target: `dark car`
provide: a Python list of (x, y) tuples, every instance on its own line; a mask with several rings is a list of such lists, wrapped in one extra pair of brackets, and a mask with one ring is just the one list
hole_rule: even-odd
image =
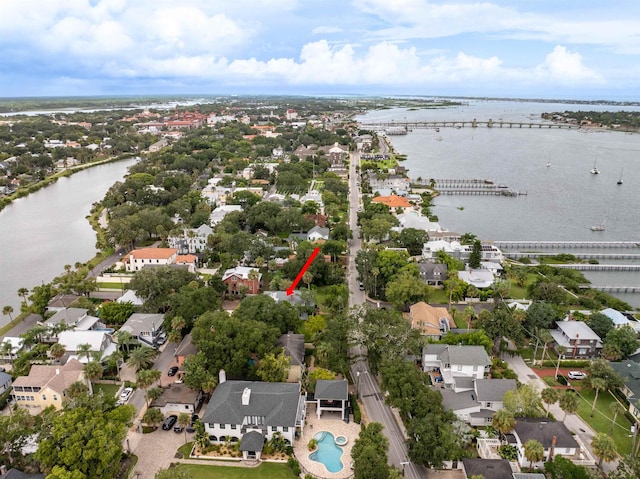
[(169, 430), (174, 426), (177, 421), (177, 415), (171, 415), (166, 418), (165, 419), (162, 424), (162, 429), (165, 430)]
[(171, 377), (175, 376), (179, 369), (179, 367), (177, 366), (171, 366), (173, 367), (169, 368), (168, 373), (167, 373), (169, 377)]
[(191, 432), (189, 433), (195, 432), (195, 427), (196, 421), (200, 420), (199, 419), (199, 416), (196, 414), (192, 414), (190, 423), (187, 427), (187, 432)]
[(184, 431), (184, 427), (177, 425), (173, 427), (173, 429), (175, 433), (182, 433)]

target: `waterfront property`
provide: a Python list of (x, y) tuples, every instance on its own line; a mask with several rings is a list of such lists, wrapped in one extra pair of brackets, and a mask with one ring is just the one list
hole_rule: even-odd
[(175, 264), (177, 259), (178, 251), (176, 248), (144, 248), (131, 251), (124, 260), (127, 271), (140, 271), (143, 267), (151, 265), (154, 266)]
[(556, 321), (557, 329), (549, 330), (554, 340), (554, 348), (557, 354), (560, 356), (559, 346), (564, 348), (562, 355), (566, 358), (593, 358), (599, 355), (603, 346), (600, 338), (585, 322), (570, 320), (570, 316), (568, 320), (560, 321)]
[(617, 372), (623, 380), (624, 384), (620, 389), (629, 403), (629, 412), (638, 420), (640, 420), (640, 363), (630, 360), (626, 360), (619, 362), (610, 362), (609, 364), (613, 370)]
[(338, 445), (332, 433), (325, 431), (321, 431), (314, 434), (314, 438), (317, 442), (317, 449), (308, 456), (313, 461), (321, 463), (330, 473), (335, 473), (340, 471), (345, 467), (342, 460), (343, 452), (342, 446)]

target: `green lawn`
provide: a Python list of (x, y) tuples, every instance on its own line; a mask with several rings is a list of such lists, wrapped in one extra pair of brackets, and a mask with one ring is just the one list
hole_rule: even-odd
[(97, 383), (99, 384), (94, 383), (92, 386), (94, 393), (98, 393), (99, 391), (103, 391), (106, 397), (114, 397), (117, 392), (119, 388), (119, 384), (107, 384)]
[[(596, 432), (601, 432), (609, 434), (613, 417), (608, 406), (616, 400), (609, 391), (604, 391), (599, 394), (594, 414), (591, 418), (591, 407), (594, 397), (594, 392), (586, 387), (578, 391), (581, 398), (578, 413)], [(632, 440), (630, 436), (630, 428), (631, 424), (621, 413), (616, 420), (616, 425), (611, 435), (615, 441), (618, 453), (622, 455), (626, 455), (630, 452)]]
[(263, 463), (255, 468), (250, 468), (225, 466), (181, 464), (176, 469), (185, 470), (191, 473), (193, 479), (225, 479), (233, 477), (235, 479), (295, 479), (295, 475), (292, 472), (290, 467), (286, 464), (268, 463)]

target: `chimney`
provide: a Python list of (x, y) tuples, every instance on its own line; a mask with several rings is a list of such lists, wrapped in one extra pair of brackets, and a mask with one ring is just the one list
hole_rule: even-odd
[(557, 440), (557, 437), (554, 435), (552, 438), (551, 446), (549, 454), (548, 461), (551, 462), (553, 461), (554, 452)]
[(251, 389), (249, 388), (244, 388), (242, 395), (242, 399), (241, 401), (243, 406), (245, 406), (249, 405), (251, 393)]
[(226, 373), (224, 369), (221, 369), (219, 372), (219, 384), (224, 384), (222, 383), (226, 382)]

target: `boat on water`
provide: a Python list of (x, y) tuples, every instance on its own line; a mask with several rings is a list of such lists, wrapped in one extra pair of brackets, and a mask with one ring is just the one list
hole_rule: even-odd
[(602, 225), (595, 225), (590, 228), (593, 231), (605, 231), (605, 227), (603, 223)]
[(549, 161), (547, 161), (546, 166), (546, 167), (550, 167), (551, 166), (551, 162)]
[(594, 161), (594, 163), (593, 167), (590, 171), (591, 174), (599, 174), (600, 172), (597, 167), (596, 165), (596, 161)]
[(623, 183), (623, 179), (622, 174), (623, 176), (623, 169), (620, 174), (618, 181), (617, 179), (617, 184), (620, 185), (624, 184)]

